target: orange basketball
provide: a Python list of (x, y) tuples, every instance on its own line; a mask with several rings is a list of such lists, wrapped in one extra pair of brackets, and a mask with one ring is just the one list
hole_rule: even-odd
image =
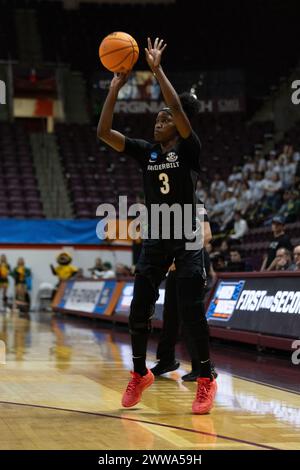
[(133, 37), (124, 32), (113, 32), (103, 39), (99, 47), (99, 55), (102, 65), (112, 72), (126, 72), (132, 69), (138, 58), (139, 54), (139, 49), (137, 43)]

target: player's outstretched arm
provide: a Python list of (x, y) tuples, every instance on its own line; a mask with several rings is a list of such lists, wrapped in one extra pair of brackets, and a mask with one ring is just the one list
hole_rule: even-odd
[(113, 119), (114, 109), (118, 96), (119, 91), (126, 82), (130, 73), (119, 73), (114, 75), (110, 87), (109, 91), (103, 106), (99, 120), (97, 131), (97, 137), (102, 140), (107, 144), (117, 151), (123, 152), (125, 148), (125, 136), (121, 133), (117, 131), (112, 129), (112, 123)]
[(192, 130), (190, 122), (181, 105), (180, 99), (176, 91), (164, 73), (161, 64), (161, 60), (162, 54), (166, 47), (167, 46), (162, 39), (156, 38), (153, 45), (149, 37), (148, 40), (148, 46), (145, 50), (147, 63), (154, 74), (158, 81), (166, 104), (171, 110), (175, 125), (181, 137), (186, 138), (190, 136)]

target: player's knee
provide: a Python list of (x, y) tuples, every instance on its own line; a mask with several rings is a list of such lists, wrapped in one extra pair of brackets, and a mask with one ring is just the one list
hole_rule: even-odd
[(133, 302), (139, 303), (152, 304), (156, 301), (159, 295), (158, 290), (154, 286), (154, 285), (149, 278), (141, 274), (137, 274), (135, 278), (134, 291)]
[(152, 303), (146, 301), (146, 299), (142, 299), (135, 295), (130, 305), (129, 325), (130, 333), (133, 334), (145, 333), (151, 330), (151, 318), (153, 317), (155, 309), (155, 305)]
[(158, 296), (158, 295), (150, 280), (146, 277), (142, 275), (137, 275), (135, 280), (134, 293), (130, 308), (129, 323), (129, 327), (131, 334), (140, 334), (149, 332), (151, 329), (151, 318), (153, 317), (155, 308), (155, 302)]
[(141, 322), (133, 320), (129, 321), (129, 331), (131, 335), (138, 335), (150, 333), (151, 329), (151, 320), (145, 321), (146, 322)]
[(131, 334), (145, 334), (151, 331), (151, 319), (154, 313), (154, 305), (148, 306), (148, 307), (142, 304), (139, 304), (135, 302), (132, 302), (130, 311), (129, 320), (129, 330)]

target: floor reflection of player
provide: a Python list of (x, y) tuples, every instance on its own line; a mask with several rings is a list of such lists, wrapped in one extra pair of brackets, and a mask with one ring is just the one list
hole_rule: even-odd
[(56, 367), (61, 370), (65, 370), (69, 368), (72, 356), (72, 350), (71, 346), (67, 344), (64, 332), (59, 323), (57, 319), (54, 316), (51, 320), (51, 329), (54, 334), (55, 338), (55, 344), (51, 350), (51, 354), (54, 354), (56, 361)]
[(10, 318), (2, 317), (1, 327), (0, 334), (0, 340), (6, 345), (6, 349), (5, 353), (7, 358), (14, 354), (17, 361), (20, 361), (24, 359), (24, 354), (26, 350), (27, 338), (28, 333), (30, 330), (30, 319), (29, 315), (20, 317), (14, 313)]
[(21, 318), (14, 318), (14, 349), (16, 360), (20, 361), (24, 359), (24, 354), (26, 351), (26, 341), (27, 335), (30, 330), (30, 319), (29, 315), (24, 314)]

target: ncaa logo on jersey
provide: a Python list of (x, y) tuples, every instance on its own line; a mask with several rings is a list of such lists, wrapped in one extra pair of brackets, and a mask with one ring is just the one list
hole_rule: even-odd
[(178, 155), (174, 152), (169, 152), (167, 155), (166, 160), (169, 162), (174, 162), (178, 159)]
[(155, 162), (158, 156), (159, 155), (155, 152), (152, 152), (150, 156), (149, 162), (151, 163)]

